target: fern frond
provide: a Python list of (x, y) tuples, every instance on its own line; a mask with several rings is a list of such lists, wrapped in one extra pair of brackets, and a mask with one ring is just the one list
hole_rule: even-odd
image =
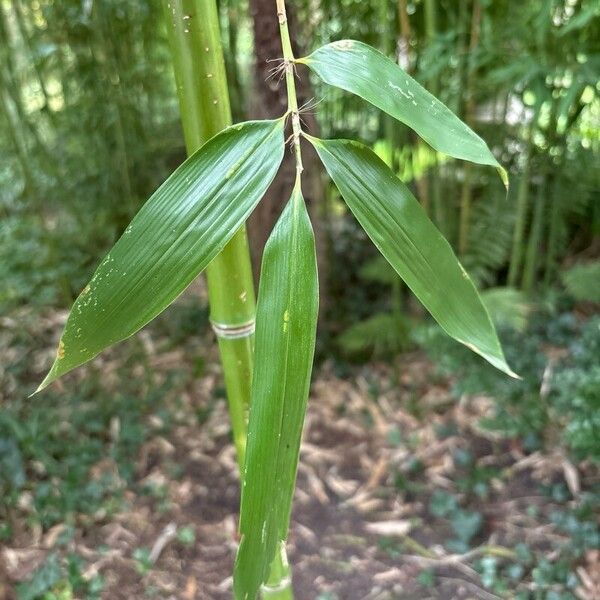
[(591, 302), (600, 304), (600, 260), (593, 262), (578, 264), (565, 271), (562, 272), (561, 277), (567, 291), (575, 300), (584, 302)]
[(494, 282), (496, 272), (504, 266), (508, 260), (511, 246), (515, 215), (514, 214), (513, 199), (503, 195), (499, 195), (491, 202), (485, 198), (475, 204), (472, 209), (472, 215), (469, 239), (468, 252), (462, 261), (465, 268), (478, 284), (490, 284)]
[(368, 353), (378, 357), (396, 354), (407, 349), (410, 344), (408, 333), (408, 322), (405, 318), (389, 313), (379, 312), (368, 318), (351, 326), (338, 336), (337, 342), (342, 351), (349, 355)]
[(485, 290), (481, 293), (481, 297), (492, 319), (497, 327), (504, 327), (512, 329), (518, 332), (524, 332), (527, 326), (530, 313), (531, 314), (533, 307), (531, 303), (527, 301), (527, 297), (522, 291), (509, 287), (498, 287)]

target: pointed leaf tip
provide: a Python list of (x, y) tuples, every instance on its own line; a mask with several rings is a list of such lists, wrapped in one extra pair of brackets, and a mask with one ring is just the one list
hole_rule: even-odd
[(401, 67), (371, 46), (355, 40), (340, 40), (321, 47), (308, 56), (297, 61), (306, 65), (326, 83), (357, 95), (410, 127), (436, 150), (452, 157), (498, 168), (503, 182), (507, 185), (506, 173), (496, 159), (484, 140), (463, 122), (445, 105), (405, 72)]

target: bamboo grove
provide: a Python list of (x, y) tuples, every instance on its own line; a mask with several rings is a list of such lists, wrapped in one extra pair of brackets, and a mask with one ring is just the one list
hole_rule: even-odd
[[(240, 543), (234, 570), (234, 593), (238, 599), (292, 598), (291, 575), (285, 549), (316, 340), (319, 304), (318, 221), (327, 218), (328, 210), (308, 210), (304, 195), (309, 182), (321, 181), (305, 154), (310, 148), (330, 178), (323, 190), (323, 204), (345, 207), (378, 250), (395, 286), (401, 280), (447, 334), (508, 375), (517, 378), (506, 361), (478, 284), (499, 285), (530, 295), (557, 282), (564, 254), (588, 246), (595, 226), (580, 222), (594, 212), (594, 171), (590, 173), (586, 124), (598, 111), (594, 61), (577, 50), (596, 11), (591, 4), (542, 3), (518, 22), (525, 29), (536, 26), (532, 48), (518, 48), (525, 58), (507, 68), (489, 48), (505, 48), (488, 21), (494, 7), (480, 0), (461, 1), (455, 14), (433, 2), (380, 4), (374, 14), (354, 15), (355, 38), (333, 34), (339, 15), (358, 8), (354, 2), (322, 2), (316, 19), (302, 2), (294, 6), (299, 27), (291, 33), (284, 0), (256, 4), (277, 18), (281, 54), (272, 58), (272, 79), (283, 83), (285, 106), (267, 119), (231, 119), (246, 114), (243, 75), (237, 68), (239, 5), (202, 0), (165, 0), (162, 6), (166, 35), (154, 29), (155, 4), (133, 3), (120, 10), (113, 2), (81, 14), (85, 35), (76, 27), (68, 40), (46, 40), (44, 11), (79, 10), (75, 5), (2, 4), (3, 67), (1, 85), (4, 123), (23, 181), (21, 193), (29, 201), (56, 261), (64, 251), (44, 216), (41, 192), (71, 189), (76, 199), (90, 180), (64, 182), (73, 167), (68, 152), (82, 105), (93, 100), (82, 96), (69, 74), (85, 72), (85, 60), (106, 71), (97, 91), (105, 96), (113, 151), (102, 158), (114, 174), (97, 193), (118, 205), (111, 228), (90, 243), (109, 252), (76, 296), (57, 349), (55, 361), (37, 391), (135, 333), (168, 307), (202, 271), (207, 275), (211, 325), (218, 340), (241, 479)], [(127, 68), (144, 53), (168, 69), (172, 61), (187, 157), (175, 170), (156, 145), (153, 166), (171, 174), (159, 187), (152, 169), (130, 150), (132, 137), (139, 136), (142, 149), (154, 145), (145, 117), (168, 132), (162, 116), (174, 98), (139, 83), (144, 74)], [(291, 168), (294, 175), (276, 219), (261, 225), (270, 228), (264, 248), (251, 248), (261, 265), (256, 303), (246, 224), (281, 169)], [(303, 118), (302, 85), (310, 86), (324, 105), (317, 111), (318, 129), (310, 131)], [(36, 94), (19, 84), (19, 56), (26, 53), (35, 67), (27, 75)], [(92, 227), (76, 201), (69, 211), (75, 229)], [(120, 23), (133, 42), (121, 48), (112, 23)], [(60, 292), (65, 300), (73, 296), (74, 281), (65, 275)], [(548, 54), (544, 63), (526, 59), (543, 48)], [(66, 145), (65, 157), (55, 161), (53, 149)], [(564, 40), (560, 50), (552, 49), (555, 36)], [(137, 84), (141, 93), (134, 103), (130, 97)], [(396, 286), (400, 313), (404, 291)], [(447, 65), (439, 56), (455, 57)], [(99, 127), (96, 115), (88, 126)], [(324, 227), (331, 244), (332, 228)], [(444, 87), (442, 73), (452, 82)], [(509, 125), (518, 111), (517, 126)], [(308, 83), (298, 84), (299, 72)]]
[[(597, 143), (591, 129), (597, 114), (597, 8), (594, 1), (562, 2), (539, 0), (510, 11), (507, 3), (406, 1), (373, 3), (347, 0), (322, 0), (316, 4), (303, 1), (293, 3), (292, 38), (299, 48), (315, 47), (336, 39), (342, 22), (344, 37), (363, 40), (393, 58), (487, 140), (511, 175), (510, 195), (506, 199), (487, 170), (441, 161), (400, 125), (351, 96), (304, 79), (299, 88), (301, 103), (313, 97), (320, 101), (315, 110), (323, 136), (360, 135), (414, 189), (433, 220), (452, 243), (472, 277), (487, 286), (507, 285), (538, 294), (562, 280), (561, 269), (589, 245), (595, 230), (598, 182), (592, 159)], [(40, 229), (40, 241), (48, 251), (31, 246), (31, 260), (43, 271), (52, 272), (69, 261), (51, 281), (43, 276), (33, 289), (21, 289), (19, 280), (11, 278), (11, 255), (3, 256), (8, 284), (1, 301), (8, 306), (28, 296), (47, 295), (66, 305), (85, 282), (80, 272), (111, 245), (143, 201), (169, 172), (180, 151), (175, 92), (162, 8), (158, 0), (137, 0), (125, 3), (33, 2), (2, 2), (0, 15), (1, 95), (0, 111), (1, 151), (6, 158), (4, 176), (20, 183), (4, 186), (3, 212), (10, 239), (21, 240), (26, 224)], [(269, 84), (259, 86), (271, 64), (254, 64), (248, 46), (254, 30), (268, 29), (271, 47), (256, 47), (256, 56), (272, 57), (278, 26), (265, 17), (268, 0), (222, 0), (219, 12), (232, 111), (235, 120), (276, 115), (274, 109), (282, 100)], [(310, 192), (318, 203), (317, 244), (320, 254), (328, 255), (330, 220), (338, 205), (333, 188)], [(252, 256), (260, 258), (260, 245), (275, 221), (268, 216), (250, 224)], [(60, 234), (40, 215), (59, 214), (63, 229)], [(89, 243), (70, 247), (64, 240), (83, 231)], [(335, 294), (341, 282), (321, 280)], [(13, 198), (19, 198), (19, 222), (12, 206)]]

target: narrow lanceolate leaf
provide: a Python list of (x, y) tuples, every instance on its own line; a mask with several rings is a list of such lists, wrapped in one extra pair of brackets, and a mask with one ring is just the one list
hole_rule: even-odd
[(449, 244), (428, 217), (422, 207), (409, 190), (371, 150), (358, 142), (343, 140), (321, 140), (310, 138), (326, 168), (351, 210), (379, 250), (445, 331), (451, 336), (482, 356), (494, 366), (512, 376), (516, 376), (506, 362), (494, 327), (473, 283), (457, 259)]
[(496, 160), (484, 141), (442, 103), (413, 79), (399, 66), (375, 49), (361, 42), (350, 40), (343, 40), (331, 43), (316, 50), (309, 56), (297, 61), (308, 66), (326, 83), (356, 94), (410, 127), (435, 149), (453, 157), (497, 168), (506, 186), (507, 174)]
[(284, 151), (283, 120), (249, 122), (228, 128), (211, 139), (177, 169), (148, 200), (97, 269), (91, 280), (74, 303), (59, 344), (56, 360), (38, 391), (62, 375), (89, 360), (109, 346), (132, 335), (167, 307), (222, 249), (251, 213), (272, 180), (280, 164)]
[(299, 453), (300, 442), (309, 388), (315, 341), (318, 306), (318, 289), (314, 237), (300, 190), (296, 187), (288, 204), (267, 242), (262, 265), (257, 308), (254, 369), (244, 481), (242, 489), (240, 523), (241, 541), (235, 565), (234, 584), (236, 599), (254, 600), (261, 585), (269, 577), (269, 566), (287, 535)]

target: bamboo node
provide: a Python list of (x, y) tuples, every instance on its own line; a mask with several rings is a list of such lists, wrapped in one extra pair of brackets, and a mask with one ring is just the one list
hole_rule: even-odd
[(253, 319), (245, 323), (239, 324), (228, 324), (218, 323), (211, 320), (211, 326), (217, 337), (221, 339), (237, 339), (253, 335), (255, 330), (255, 320)]

